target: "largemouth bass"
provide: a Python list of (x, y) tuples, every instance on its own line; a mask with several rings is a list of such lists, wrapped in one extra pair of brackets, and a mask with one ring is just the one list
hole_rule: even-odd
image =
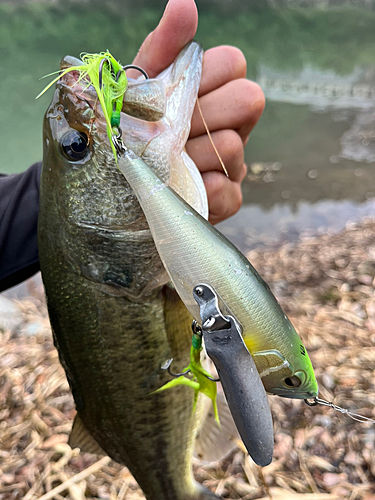
[(318, 395), (318, 387), (310, 359), (298, 335), (269, 288), (246, 258), (215, 228), (197, 213), (194, 209), (159, 178), (142, 159), (137, 157), (131, 150), (125, 150), (118, 158), (118, 166), (136, 194), (145, 214), (162, 260), (177, 291), (187, 307), (196, 320), (200, 321), (199, 308), (193, 297), (193, 289), (200, 284), (209, 284), (221, 300), (224, 313), (232, 315), (240, 324), (244, 341), (253, 358), (265, 388), (269, 393), (292, 398), (309, 398)]
[[(76, 403), (77, 416), (73, 426), (71, 443), (89, 451), (102, 450), (119, 463), (127, 465), (149, 500), (207, 500), (217, 497), (195, 483), (190, 469), (197, 423), (192, 411), (193, 393), (184, 387), (151, 395), (169, 379), (161, 367), (167, 358), (174, 358), (177, 369), (182, 369), (188, 360), (191, 343), (191, 317), (173, 289), (164, 285), (168, 278), (157, 252), (143, 212), (133, 192), (116, 165), (106, 133), (106, 124), (94, 90), (77, 81), (78, 75), (72, 72), (66, 74), (57, 84), (53, 99), (44, 119), (44, 149), (39, 222), (39, 250), (41, 267), (55, 343)], [(120, 122), (127, 142), (166, 181), (203, 214), (208, 214), (203, 183), (182, 150), (187, 139), (190, 121), (200, 81), (202, 50), (198, 44), (192, 43), (184, 49), (173, 65), (159, 77), (166, 85), (165, 120), (147, 123), (125, 115)], [(61, 69), (77, 65), (77, 60), (68, 57), (62, 62)]]

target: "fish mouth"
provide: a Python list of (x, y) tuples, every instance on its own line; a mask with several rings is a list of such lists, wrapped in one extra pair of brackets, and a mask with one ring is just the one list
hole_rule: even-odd
[(273, 389), (272, 391), (272, 395), (276, 395), (280, 397), (288, 398), (293, 399), (310, 399), (316, 397), (318, 394), (318, 389), (309, 391), (308, 390), (304, 391), (299, 390), (297, 391), (278, 389)]
[[(86, 79), (82, 79), (79, 71), (74, 69), (68, 72), (61, 76), (59, 83), (71, 89), (72, 92), (79, 98), (87, 102), (88, 105), (94, 110), (94, 104), (97, 99), (97, 94), (93, 85), (89, 83)], [(60, 70), (63, 71), (73, 67), (81, 66), (85, 65), (81, 60), (71, 56), (65, 56), (60, 63)]]
[(280, 397), (292, 399), (309, 399), (313, 398), (318, 395), (314, 392), (308, 392), (295, 394), (291, 393), (282, 393), (274, 392), (274, 395), (276, 395)]

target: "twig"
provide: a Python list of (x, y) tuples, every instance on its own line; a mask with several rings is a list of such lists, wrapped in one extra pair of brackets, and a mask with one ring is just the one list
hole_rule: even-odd
[(313, 493), (319, 493), (319, 490), (309, 469), (306, 463), (305, 457), (302, 451), (297, 451), (298, 454), (300, 465), (301, 470), (303, 473)]
[(118, 495), (117, 500), (122, 500), (126, 497), (125, 496), (129, 489), (129, 485), (127, 484), (125, 480), (121, 487)]
[(92, 474), (99, 470), (110, 462), (110, 457), (106, 456), (101, 459), (86, 469), (82, 471), (56, 487), (47, 493), (41, 496), (38, 500), (48, 500), (52, 499), (55, 495), (60, 493), (68, 489), (71, 485), (81, 481)]
[(264, 473), (263, 475), (263, 470), (261, 466), (259, 466), (257, 467), (258, 471), (258, 475), (268, 496), (269, 498), (269, 500), (273, 500), (273, 497), (271, 493), (270, 489), (265, 480)]
[[(31, 500), (34, 494), (42, 484), (45, 479), (49, 474), (51, 471), (51, 465), (52, 464), (48, 463), (44, 471), (39, 478), (34, 484), (24, 497), (24, 499), (22, 500)], [(49, 454), (49, 459), (52, 455), (53, 454)]]

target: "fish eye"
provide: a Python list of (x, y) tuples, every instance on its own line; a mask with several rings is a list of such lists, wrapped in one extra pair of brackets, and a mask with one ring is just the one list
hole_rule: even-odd
[(291, 388), (295, 387), (299, 387), (301, 384), (301, 380), (296, 376), (291, 376), (293, 377), (288, 377), (284, 379), (284, 382), (287, 387)]
[(89, 144), (87, 136), (83, 133), (76, 130), (71, 130), (64, 134), (61, 140), (61, 148), (64, 155), (68, 160), (73, 161), (77, 161), (81, 160), (85, 158), (89, 151)]

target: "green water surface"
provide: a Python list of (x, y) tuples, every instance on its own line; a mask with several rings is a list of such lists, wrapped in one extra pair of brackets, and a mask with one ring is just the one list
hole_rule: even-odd
[[(244, 184), (244, 198), (246, 206), (258, 206), (266, 213), (279, 204), (293, 213), (298, 212), (301, 201), (313, 205), (328, 200), (349, 200), (353, 205), (371, 203), (375, 193), (374, 163), (375, 159), (375, 135), (373, 123), (375, 119), (375, 12), (357, 9), (334, 9), (329, 11), (308, 9), (294, 10), (278, 10), (241, 8), (220, 10), (219, 6), (206, 1), (202, 6), (198, 0), (199, 26), (196, 38), (205, 49), (222, 44), (236, 45), (244, 52), (248, 65), (248, 77), (260, 82), (267, 98), (266, 109), (246, 148), (246, 161), (251, 168), (249, 178)], [(164, 2), (144, 2), (135, 7), (133, 2), (100, 3), (87, 1), (83, 3), (30, 3), (23, 5), (0, 2), (0, 111), (1, 171), (11, 173), (23, 171), (42, 156), (42, 119), (52, 95), (52, 90), (36, 101), (35, 97), (47, 83), (41, 77), (58, 69), (60, 59), (67, 54), (78, 56), (82, 52), (96, 52), (108, 49), (124, 64), (130, 63), (146, 35), (156, 26), (164, 7)]]

